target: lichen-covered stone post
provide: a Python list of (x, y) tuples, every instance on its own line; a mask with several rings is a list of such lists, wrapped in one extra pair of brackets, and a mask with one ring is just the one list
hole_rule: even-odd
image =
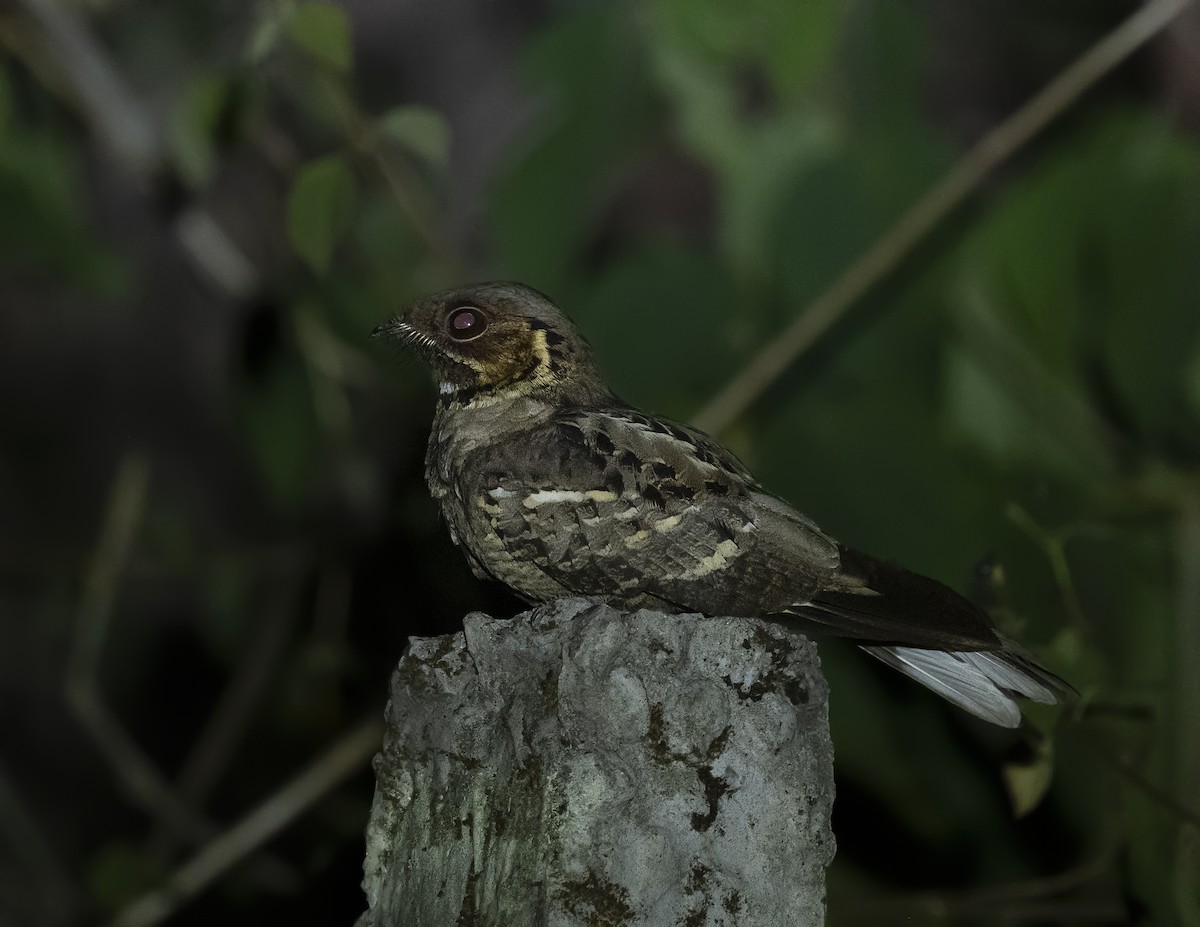
[(643, 612), (628, 614), (584, 600), (565, 600), (504, 620), (470, 614), (461, 634), (412, 641), (393, 679), (384, 748), (376, 761), (377, 789), (368, 829), (364, 884), (369, 906), (358, 927), (592, 927), (811, 927), (824, 921), (824, 872), (835, 851), (829, 825), (833, 786), (825, 684), (812, 645), (803, 636), (759, 621)]

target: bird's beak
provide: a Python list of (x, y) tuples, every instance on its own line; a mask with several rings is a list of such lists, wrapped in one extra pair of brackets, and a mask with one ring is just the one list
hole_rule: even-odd
[(416, 349), (419, 353), (429, 356), (436, 351), (436, 344), (433, 338), (416, 328), (399, 315), (394, 315), (371, 331), (371, 336)]
[(399, 315), (393, 315), (372, 330), (370, 337), (373, 338), (392, 337), (403, 334), (408, 327), (402, 320)]

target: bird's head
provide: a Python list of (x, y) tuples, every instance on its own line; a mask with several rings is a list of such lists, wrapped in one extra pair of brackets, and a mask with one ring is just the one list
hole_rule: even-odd
[(593, 361), (590, 346), (569, 319), (545, 295), (517, 283), (490, 283), (441, 292), (423, 299), (375, 329), (373, 335), (413, 347), (434, 369), (446, 394), (497, 394), (510, 391), (520, 394), (542, 391), (565, 398), (588, 399), (597, 391), (607, 394)]

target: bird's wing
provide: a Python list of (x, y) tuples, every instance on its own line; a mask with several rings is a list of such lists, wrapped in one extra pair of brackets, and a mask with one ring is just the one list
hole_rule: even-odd
[(875, 644), (891, 644), (955, 651), (990, 650), (1000, 648), (1002, 644), (988, 615), (968, 600), (940, 582), (845, 547), (839, 547), (839, 566), (835, 580), (807, 601), (785, 609), (807, 628)]
[(531, 566), (569, 593), (610, 597), (632, 604), (661, 604), (713, 614), (762, 615), (817, 592), (838, 563), (837, 545), (809, 521), (763, 491), (736, 457), (701, 433), (626, 409), (567, 411), (470, 462), (478, 474), (478, 502), (493, 540), (502, 548), (501, 563), (507, 583)]
[(766, 494), (737, 458), (704, 434), (627, 409), (568, 411), (487, 453), (473, 468), (482, 474), (478, 500), (496, 553), (494, 575), (520, 590), (531, 566), (547, 587), (573, 594), (606, 596), (631, 604), (668, 605), (715, 615), (776, 616), (809, 633), (849, 637), (867, 644), (963, 651), (994, 650), (1002, 646), (987, 615), (942, 583), (840, 546), (782, 500)]
[(738, 461), (705, 436), (635, 413), (612, 411), (566, 413), (481, 458), (478, 509), (487, 522), (488, 570), (532, 599), (567, 593), (607, 597), (630, 607), (648, 606), (718, 615), (769, 616), (803, 630), (858, 639), (865, 650), (963, 708), (990, 722), (1010, 727), (1020, 723), (1019, 696), (1052, 703), (1069, 688), (1060, 679), (1011, 648), (996, 633), (986, 614), (939, 582), (841, 547), (782, 501), (765, 494)]

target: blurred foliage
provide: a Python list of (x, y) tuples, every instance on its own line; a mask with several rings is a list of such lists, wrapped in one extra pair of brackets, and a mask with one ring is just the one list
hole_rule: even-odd
[[(194, 807), (223, 821), (245, 812), (359, 714), (376, 712), (406, 635), (450, 631), (467, 609), (516, 610), (501, 592), (474, 586), (425, 497), (420, 464), (432, 399), (422, 371), (379, 355), (366, 340), (371, 327), (416, 294), (476, 278), (518, 278), (553, 294), (589, 334), (619, 393), (633, 402), (686, 420), (961, 156), (972, 123), (954, 119), (952, 82), (999, 93), (1001, 114), (1115, 22), (1125, 5), (1057, 2), (1037, 13), (990, 3), (968, 14), (945, 3), (669, 0), (514, 7), (509, 43), (478, 10), (451, 28), (364, 2), (346, 8), (395, 32), (365, 29), (330, 2), (267, 2), (245, 13), (194, 2), (157, 10), (129, 0), (64, 9), (159, 125), (160, 157), (151, 171), (122, 161), (95, 129), (114, 97), (80, 92), (86, 68), (16, 12), (0, 30), (0, 330), (6, 341), (0, 489), (3, 692), (32, 708), (5, 712), (5, 779), (45, 830), (45, 853), (0, 869), (0, 922), (35, 923), (39, 904), (64, 923), (121, 907), (172, 867), (189, 839), (147, 822), (76, 729), (67, 732), (58, 689), (109, 478), (129, 453), (150, 458), (153, 496), (119, 589), (102, 677), (107, 695), (153, 761), (185, 783), (199, 736), (234, 688), (248, 699), (230, 729), (242, 747), (224, 754)], [(1200, 691), (1200, 176), (1200, 138), (1164, 106), (1163, 75), (1138, 58), (1025, 153), (817, 346), (725, 437), (770, 486), (845, 541), (970, 590), (1002, 626), (1078, 687), (1076, 704), (1034, 712), (1020, 734), (987, 729), (835, 643), (823, 648), (837, 755), (839, 856), (830, 874), (829, 924), (1094, 923), (1200, 925)], [(364, 776), (350, 799), (331, 800), (271, 847), (271, 859), (322, 888), (321, 917), (352, 918), (370, 782)], [(244, 871), (181, 912), (176, 923), (315, 915), (310, 890)], [(249, 292), (228, 272), (232, 247), (253, 270)], [(966, 29), (961, 52), (946, 43), (970, 17), (997, 19)], [(2, 844), (25, 846), (24, 830), (8, 821)], [(66, 880), (56, 906), (29, 899)], [(973, 40), (992, 55), (967, 65)], [(226, 232), (216, 243), (200, 212)]]

